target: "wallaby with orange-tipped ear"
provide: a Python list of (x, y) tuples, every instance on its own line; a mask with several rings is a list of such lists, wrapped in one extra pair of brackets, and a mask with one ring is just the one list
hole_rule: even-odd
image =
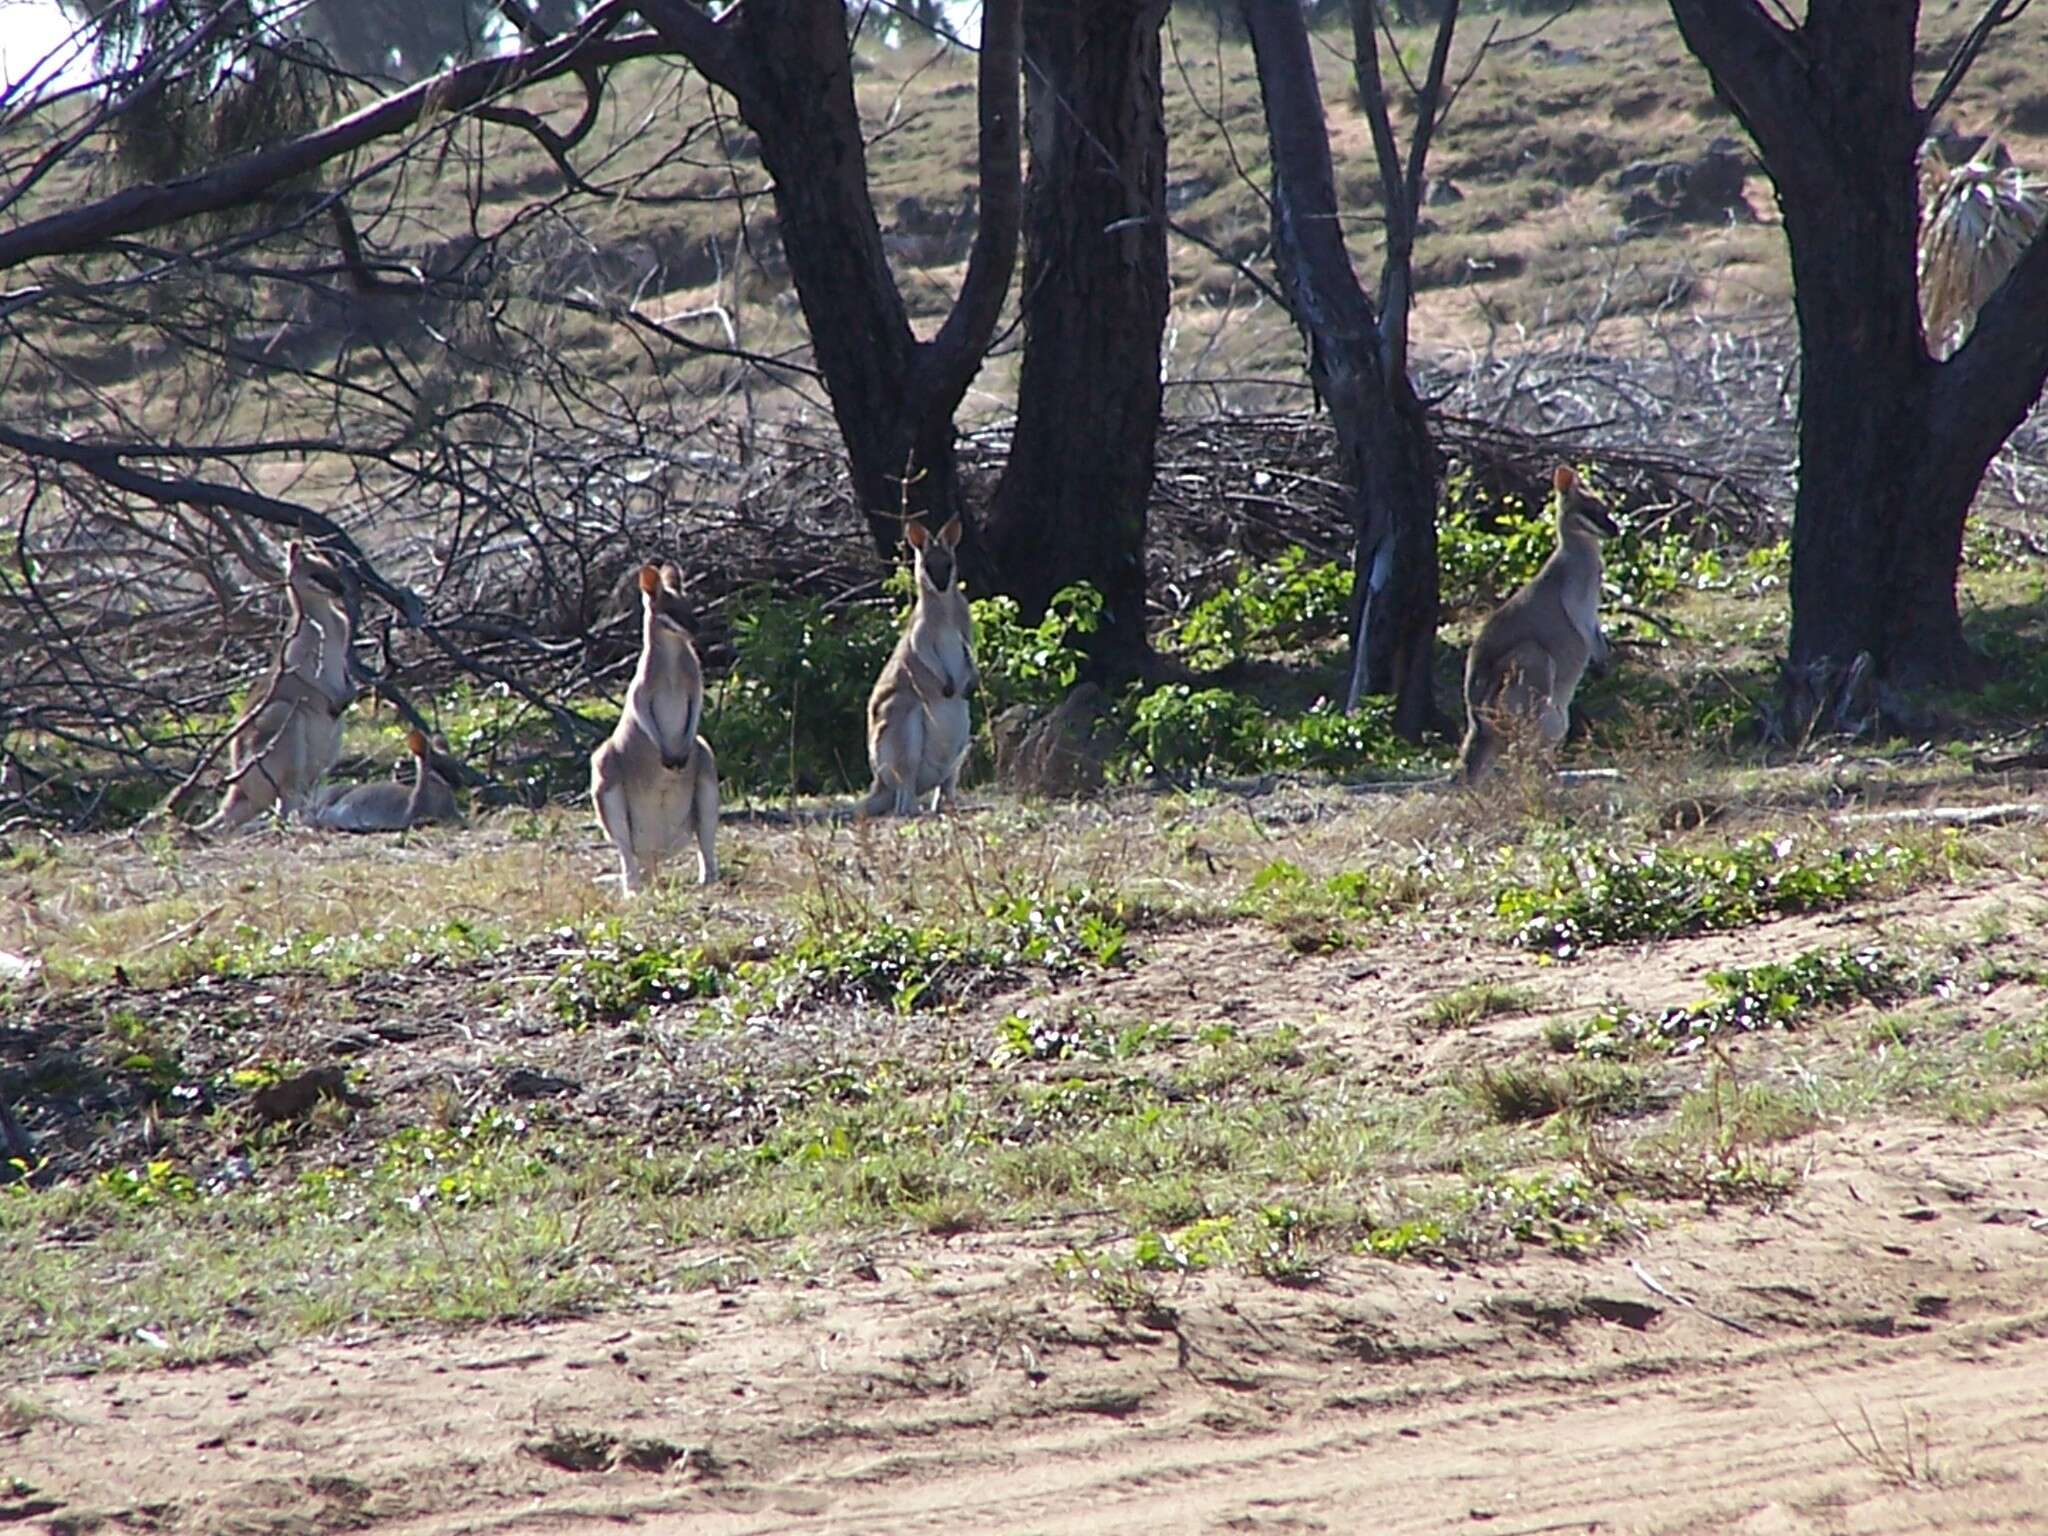
[(703, 679), (677, 567), (648, 565), (638, 572), (643, 614), (642, 650), (617, 727), (592, 756), (592, 796), (599, 821), (619, 854), (622, 889), (632, 895), (657, 878), (662, 861), (694, 837), (699, 854), (699, 884), (716, 880), (718, 872), (714, 841), (720, 811), (716, 757), (699, 733), (703, 704)]
[(1598, 617), (1603, 571), (1600, 540), (1619, 531), (1604, 507), (1590, 497), (1573, 469), (1561, 465), (1555, 472), (1558, 546), (1534, 578), (1489, 616), (1468, 652), (1464, 683), (1468, 727), (1459, 756), (1459, 774), (1466, 783), (1477, 782), (1502, 749), (1504, 725), (1531, 722), (1545, 743), (1555, 747), (1568, 733), (1570, 702), (1588, 666), (1605, 666), (1608, 648)]
[(407, 744), (414, 761), (414, 781), (410, 786), (390, 781), (357, 785), (348, 789), (332, 788), (314, 801), (306, 817), (313, 825), (329, 829), (363, 833), (401, 831), (427, 822), (460, 820), (453, 788), (434, 763), (435, 748), (418, 729), (408, 733)]
[(276, 662), (256, 694), (258, 706), (240, 722), (230, 743), (230, 770), (222, 803), (205, 830), (230, 830), (241, 826), (275, 806), (290, 814), (304, 808), (338, 755), (342, 733), (341, 716), (357, 694), (349, 672), (353, 630), (346, 583), (339, 568), (296, 540), (288, 546), (286, 564), (287, 622)]
[(912, 814), (920, 795), (933, 794), (933, 809), (952, 803), (961, 768), (971, 745), (971, 712), (968, 695), (979, 680), (973, 657), (972, 617), (959, 585), (956, 554), (962, 531), (957, 515), (932, 536), (921, 519), (907, 520), (904, 533), (913, 555), (916, 597), (910, 621), (878, 678), (868, 706), (868, 750), (874, 774), (874, 787), (857, 809), (861, 816)]

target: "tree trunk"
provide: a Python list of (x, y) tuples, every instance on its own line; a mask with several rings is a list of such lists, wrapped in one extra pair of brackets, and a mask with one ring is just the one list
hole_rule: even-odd
[(840, 6), (804, 2), (745, 6), (737, 13), (749, 62), (750, 86), (737, 103), (742, 116), (759, 137), (761, 161), (771, 176), (782, 248), (849, 459), (855, 495), (881, 551), (891, 553), (900, 542), (899, 516), (950, 505), (953, 475), (950, 433), (925, 433), (922, 444), (904, 410), (915, 342), (904, 303), (889, 268), (868, 184), (864, 142), (854, 96), (851, 60)]
[(1439, 466), (1424, 411), (1406, 375), (1405, 348), (1383, 326), (1351, 265), (1339, 223), (1329, 145), (1310, 45), (1296, 0), (1243, 0), (1242, 9), (1251, 34), (1271, 143), (1275, 256), (1283, 292), (1308, 344), (1310, 375), (1331, 416), (1351, 493), (1356, 546), (1351, 616), (1353, 648), (1363, 643), (1366, 690), (1395, 696), (1395, 729), (1414, 741), (1439, 723), (1432, 682), (1439, 590), (1435, 524)]
[(1139, 671), (1146, 659), (1144, 550), (1161, 404), (1160, 349), (1169, 297), (1164, 214), (1166, 146), (1162, 93), (1160, 28), (1168, 0), (1025, 0), (1024, 19), (1030, 170), (1024, 193), (1023, 353), (1011, 457), (987, 518), (985, 536), (1002, 591), (1016, 597), (1027, 618), (1036, 619), (1059, 589), (1085, 580), (1105, 598), (1103, 625), (1090, 648), (1099, 677), (1114, 679)]
[(1988, 463), (2040, 393), (2048, 371), (2048, 241), (2038, 240), (1985, 308), (1970, 342), (1944, 363), (1929, 357), (1921, 325), (1916, 266), (1919, 211), (1916, 158), (1929, 117), (1913, 98), (1918, 0), (1810, 0), (1803, 25), (1787, 28), (1750, 0), (1671, 0), (1682, 34), (1755, 140), (1782, 207), (1792, 264), (1801, 349), (1800, 472), (1793, 527), (1792, 622), (1784, 689), (1789, 734), (1805, 732), (1822, 709), (1841, 710), (1843, 679), (1869, 679), (1880, 701), (1899, 690), (1976, 684), (1986, 668), (1964, 637), (1956, 599), (1965, 520)]
[(752, 0), (715, 24), (687, 5), (642, 6), (649, 19), (735, 97), (742, 117), (758, 136), (762, 162), (771, 175), (782, 246), (847, 453), (855, 494), (880, 553), (894, 555), (906, 515), (939, 521), (962, 510), (955, 464), (953, 415), (991, 339), (1014, 263), (1019, 197), (1019, 127), (1016, 100), (1019, 0), (988, 5), (980, 82), (980, 222), (960, 295), (936, 337), (919, 344), (888, 262), (871, 196), (842, 0)]
[(1932, 394), (1938, 371), (1923, 342), (1917, 279), (1919, 119), (1910, 94), (1912, 30), (1867, 27), (1846, 63), (1873, 84), (1819, 100), (1824, 143), (1856, 146), (1854, 153), (1826, 153), (1825, 169), (1787, 165), (1780, 191), (1792, 261), (1801, 348), (1800, 479), (1793, 531), (1791, 675), (1805, 677), (1838, 671), (1866, 652), (1880, 688), (1973, 682), (1977, 664), (1964, 640), (1956, 604), (1963, 517), (1985, 466), (1941, 462), (1929, 437)]

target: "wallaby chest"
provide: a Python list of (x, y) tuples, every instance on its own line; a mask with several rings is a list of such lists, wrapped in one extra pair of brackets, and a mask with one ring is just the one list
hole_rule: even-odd
[(935, 673), (954, 697), (961, 693), (971, 669), (971, 657), (965, 615), (954, 611), (952, 605), (927, 602), (919, 605), (909, 631), (910, 646), (919, 658)]

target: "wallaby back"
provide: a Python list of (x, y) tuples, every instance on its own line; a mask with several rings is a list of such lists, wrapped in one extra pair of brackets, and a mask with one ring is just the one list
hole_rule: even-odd
[(356, 695), (349, 673), (353, 631), (346, 582), (339, 568), (295, 540), (287, 549), (286, 574), (288, 614), (277, 657), (255, 696), (258, 702), (238, 725), (230, 744), (230, 770), (221, 805), (205, 827), (210, 830), (237, 828), (275, 806), (292, 813), (307, 804), (340, 751), (341, 716)]
[(408, 748), (414, 758), (414, 780), (411, 786), (389, 781), (359, 785), (318, 802), (309, 816), (314, 825), (329, 829), (361, 833), (401, 831), (431, 821), (452, 821), (460, 818), (453, 790), (433, 765), (433, 747), (417, 729), (408, 735)]
[(1569, 730), (1569, 704), (1589, 664), (1605, 657), (1606, 643), (1599, 626), (1598, 607), (1602, 582), (1601, 538), (1619, 531), (1602, 506), (1586, 494), (1574, 470), (1561, 465), (1552, 479), (1557, 500), (1558, 546), (1532, 580), (1509, 598), (1484, 622), (1468, 654), (1464, 680), (1467, 728), (1459, 759), (1460, 776), (1468, 783), (1482, 778), (1503, 747), (1503, 728), (1533, 727), (1545, 743), (1556, 746)]

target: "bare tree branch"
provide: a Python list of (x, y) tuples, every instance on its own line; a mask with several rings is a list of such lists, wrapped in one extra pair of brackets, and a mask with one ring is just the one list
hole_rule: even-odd
[(1019, 105), (1022, 0), (986, 0), (978, 75), (980, 201), (977, 227), (962, 287), (940, 330), (922, 350), (918, 365), (935, 400), (956, 404), (979, 368), (993, 337), (1015, 268), (1021, 217), (1021, 129)]
[(672, 45), (658, 32), (605, 36), (626, 6), (626, 0), (604, 0), (576, 31), (559, 41), (527, 52), (457, 67), (284, 144), (234, 159), (210, 170), (169, 183), (139, 185), (77, 208), (35, 219), (0, 234), (0, 271), (43, 256), (73, 253), (194, 216), (236, 208), (365, 145), (414, 124), (430, 113), (463, 112), (517, 89), (586, 67), (597, 68), (668, 52)]
[(1921, 110), (1923, 132), (1932, 127), (1937, 116), (1958, 88), (1981, 54), (1993, 31), (2018, 20), (2028, 9), (2033, 0), (1991, 0), (1985, 10), (1959, 43), (1935, 88)]

